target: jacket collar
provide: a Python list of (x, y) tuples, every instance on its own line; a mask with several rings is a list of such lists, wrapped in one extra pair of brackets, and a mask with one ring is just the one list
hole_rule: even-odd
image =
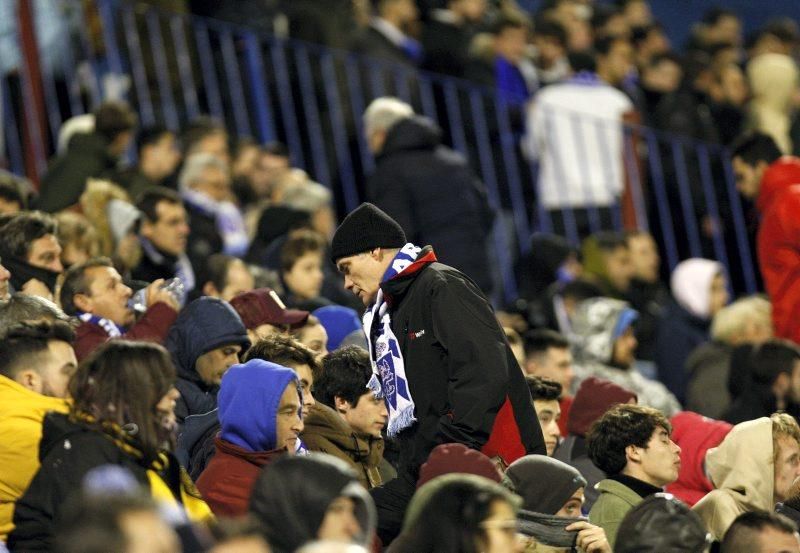
[(213, 440), (219, 452), (242, 459), (258, 467), (262, 467), (276, 459), (278, 457), (287, 453), (285, 448), (268, 451), (252, 452), (225, 440), (218, 436)]
[(304, 434), (317, 434), (328, 440), (334, 445), (344, 451), (357, 462), (364, 462), (370, 466), (377, 466), (382, 459), (383, 447), (383, 440), (355, 433), (347, 423), (329, 406), (317, 403), (313, 406), (305, 420), (305, 427)]
[(403, 271), (390, 280), (383, 282), (380, 286), (383, 291), (387, 302), (392, 305), (400, 302), (407, 292), (409, 288), (419, 274), (429, 265), (437, 261), (436, 256), (431, 246), (424, 246), (416, 260)]

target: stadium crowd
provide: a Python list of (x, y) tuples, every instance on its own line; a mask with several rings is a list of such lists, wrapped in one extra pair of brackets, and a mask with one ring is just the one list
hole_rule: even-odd
[[(146, 552), (359, 553), (643, 552), (800, 553), (800, 239), (800, 137), (797, 23), (778, 19), (744, 41), (736, 13), (715, 8), (697, 25), (682, 57), (675, 54), (644, 0), (595, 3), (578, 0), (548, 0), (533, 17), (511, 3), (480, 0), (347, 2), (346, 17), (336, 8), (326, 15), (317, 2), (295, 0), (274, 19), (287, 18), (289, 32), (374, 55), (483, 83), (518, 104), (524, 149), (544, 163), (536, 199), (554, 215), (574, 208), (582, 240), (577, 248), (558, 232), (533, 234), (529, 254), (515, 261), (520, 298), (509, 305), (492, 305), (493, 274), (488, 237), (495, 216), (470, 161), (442, 143), (438, 125), (395, 97), (375, 98), (363, 112), (363, 136), (377, 163), (367, 179), (366, 201), (338, 220), (331, 190), (291, 164), (287, 146), (231, 135), (220, 121), (200, 116), (178, 133), (162, 126), (140, 127), (137, 114), (123, 101), (100, 103), (83, 128), (63, 128), (64, 149), (52, 157), (38, 190), (18, 176), (0, 174), (0, 551), (72, 553)], [(659, 128), (730, 146), (737, 189), (758, 215), (757, 254), (765, 293), (734, 298), (726, 265), (699, 257), (684, 259), (665, 279), (657, 237), (639, 230), (587, 232), (590, 207), (602, 211), (619, 199), (620, 187), (588, 196), (544, 168), (554, 150), (570, 150), (544, 130), (543, 113), (565, 101)], [(232, 13), (229, 3), (195, 3), (221, 19), (246, 15), (249, 1)], [(123, 162), (132, 147), (136, 163)]]

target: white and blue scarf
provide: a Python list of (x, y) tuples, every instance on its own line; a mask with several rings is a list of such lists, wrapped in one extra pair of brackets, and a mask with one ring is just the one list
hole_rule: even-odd
[(204, 194), (190, 189), (186, 189), (182, 191), (183, 199), (207, 215), (214, 218), (216, 229), (223, 241), (223, 253), (234, 256), (242, 256), (247, 252), (249, 245), (249, 239), (243, 217), (238, 207), (231, 202), (227, 201), (218, 202)]
[(99, 326), (103, 329), (110, 338), (114, 338), (122, 336), (126, 332), (124, 328), (119, 326), (111, 320), (89, 313), (78, 311), (78, 317), (81, 321)]
[[(383, 291), (379, 289), (375, 302), (368, 308), (363, 317), (364, 330), (367, 336), (373, 375), (367, 385), (377, 398), (384, 397), (389, 415), (387, 434), (392, 438), (416, 422), (414, 414), (415, 406), (407, 380), (404, 363), (397, 339), (391, 328), (391, 320), (388, 303), (384, 299)], [(385, 282), (395, 277), (409, 267), (417, 258), (422, 249), (408, 242), (398, 253), (392, 261), (380, 282)], [(379, 325), (373, 338), (372, 328), (376, 317)]]

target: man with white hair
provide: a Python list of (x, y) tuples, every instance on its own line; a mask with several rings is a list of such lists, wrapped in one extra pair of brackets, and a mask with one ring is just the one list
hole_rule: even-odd
[(225, 161), (214, 155), (206, 153), (196, 153), (188, 157), (179, 176), (179, 189), (191, 221), (191, 229), (188, 239), (187, 253), (195, 268), (203, 267), (208, 256), (215, 253), (223, 253), (235, 256), (242, 256), (247, 250), (249, 242), (242, 214), (237, 206), (231, 200), (232, 194), (229, 167)]
[(487, 294), (492, 290), (492, 282), (487, 247), (487, 237), (492, 227), (493, 213), (489, 206), (484, 186), (461, 155), (441, 143), (441, 131), (435, 123), (426, 117), (416, 116), (411, 106), (395, 98), (384, 97), (373, 100), (363, 115), (364, 130), (368, 145), (376, 160), (375, 170), (367, 181), (367, 199), (383, 210), (398, 222), (413, 243), (435, 246), (439, 260), (464, 272)]

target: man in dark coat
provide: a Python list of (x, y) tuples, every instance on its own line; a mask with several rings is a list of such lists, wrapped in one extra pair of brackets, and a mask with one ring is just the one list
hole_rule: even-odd
[(181, 395), (176, 404), (175, 415), (181, 426), (189, 415), (204, 414), (217, 408), (217, 395), (222, 377), (229, 367), (239, 362), (239, 353), (250, 346), (248, 335), (239, 315), (227, 302), (212, 297), (201, 297), (184, 308), (170, 330), (165, 345), (171, 355), (177, 370), (178, 378), (176, 386)]
[(546, 453), (544, 442), (522, 373), (487, 300), (476, 284), (460, 271), (438, 262), (432, 247), (419, 248), (408, 242), (401, 226), (373, 204), (365, 203), (349, 214), (337, 230), (332, 242), (332, 256), (344, 278), (344, 285), (368, 306), (364, 321), (374, 373), (367, 387), (385, 398), (388, 411), (388, 437), (399, 445), (398, 478), (372, 491), (379, 511), (379, 533), (386, 544), (398, 534), (406, 506), (415, 490), (419, 467), (438, 443), (460, 443), (509, 463), (528, 453)]
[(120, 157), (126, 150), (132, 138), (137, 119), (135, 114), (125, 102), (105, 102), (98, 107), (94, 114), (94, 132), (77, 134), (70, 140), (66, 153), (56, 158), (51, 164), (42, 180), (38, 205), (41, 210), (53, 213), (69, 207), (77, 203), (85, 187), (87, 178), (109, 177), (116, 168)]
[(492, 290), (492, 283), (487, 248), (487, 237), (491, 229), (493, 216), (483, 185), (460, 154), (441, 144), (441, 132), (432, 120), (414, 115), (411, 106), (392, 98), (379, 98), (370, 105), (364, 114), (365, 130), (370, 148), (376, 156), (376, 169), (367, 182), (368, 199), (396, 220), (403, 229), (412, 243), (435, 245), (438, 258), (468, 275), (487, 294)]

